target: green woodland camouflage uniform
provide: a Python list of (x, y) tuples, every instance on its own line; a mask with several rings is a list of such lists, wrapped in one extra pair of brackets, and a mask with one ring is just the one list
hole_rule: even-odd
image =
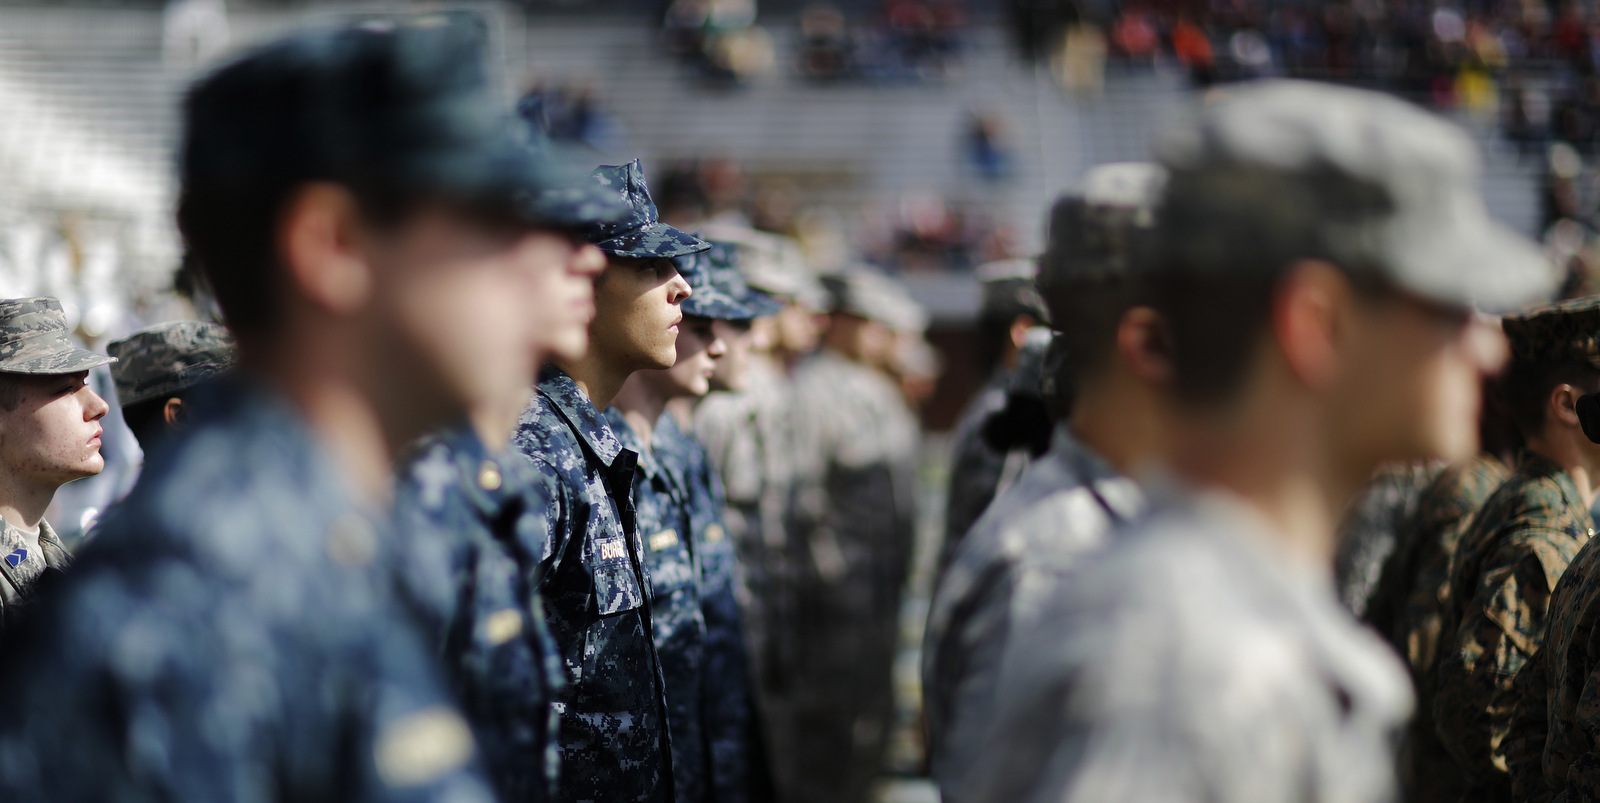
[[(931, 771), (946, 802), (978, 801), (985, 762), (995, 760), (997, 751), (985, 748), (999, 737), (993, 725), (1001, 667), (1009, 660), (1025, 660), (1034, 645), (1014, 640), (1041, 611), (1042, 599), (1083, 555), (1101, 545), (1114, 528), (1133, 519), (1144, 507), (1144, 493), (1073, 435), (1068, 423), (1057, 426), (1049, 452), (1028, 466), (1015, 484), (1002, 493), (958, 546), (939, 579), (932, 601), (923, 652), (923, 686)], [(1082, 190), (1056, 203), (1049, 255), (1093, 241), (1123, 243), (1141, 228), (1147, 237), (1165, 175), (1153, 164), (1115, 164), (1096, 167), (1084, 177)], [(1047, 259), (1048, 281), (1060, 285), (1109, 263), (1128, 265), (1120, 248), (1096, 260), (1084, 252), (1073, 260)], [(1100, 231), (1127, 228), (1129, 233)]]
[[(1411, 711), (1412, 695), (1402, 666), (1391, 650), (1337, 602), (1329, 569), (1289, 556), (1281, 545), (1288, 537), (1241, 499), (1220, 489), (1153, 493), (1152, 513), (1085, 558), (1014, 641), (1036, 646), (1001, 668), (994, 753), (976, 799), (1030, 803), (1181, 801), (1382, 803), (1396, 798), (1391, 749)], [(1490, 221), (1473, 184), (1479, 160), (1469, 135), (1401, 101), (1371, 92), (1293, 81), (1262, 81), (1231, 91), (1161, 142), (1162, 163), (1170, 170), (1149, 274), (1167, 291), (1200, 283), (1218, 291), (1264, 278), (1302, 257), (1321, 258), (1458, 309), (1515, 307), (1553, 291), (1554, 277), (1536, 247)]]
[[(0, 373), (31, 375), (71, 374), (116, 361), (110, 358), (77, 347), (72, 340), (59, 301), (52, 297), (0, 300)], [(0, 520), (0, 625), (4, 624), (14, 608), (28, 597), (31, 587), (48, 570), (63, 570), (71, 561), (70, 554), (48, 523), (41, 518), (37, 537), (33, 538), (8, 522)]]
[[(796, 667), (796, 745), (791, 755), (774, 750), (773, 761), (791, 766), (779, 773), (781, 789), (791, 801), (865, 801), (884, 759), (893, 711), (892, 665), (898, 644), (900, 602), (908, 572), (915, 519), (914, 490), (918, 424), (895, 383), (878, 369), (825, 349), (802, 366), (796, 378), (793, 411), (801, 447), (794, 455), (800, 470), (797, 492), (797, 532), (809, 554), (797, 595), (796, 632), (801, 648)], [(836, 308), (894, 326), (912, 303), (906, 293), (880, 274), (849, 274), (836, 283)]]
[(1379, 470), (1347, 509), (1338, 529), (1338, 546), (1334, 561), (1335, 582), (1340, 598), (1357, 617), (1363, 617), (1377, 588), (1382, 569), (1396, 549), (1402, 527), (1416, 512), (1422, 494), (1442, 468), (1442, 463), (1424, 462), (1387, 466)]
[(1568, 803), (1600, 801), (1600, 708), (1595, 704), (1600, 691), (1600, 539), (1590, 539), (1577, 553), (1551, 594), (1544, 641), (1514, 679), (1511, 694), (1511, 721), (1503, 750), (1512, 780), (1512, 801), (1542, 803), (1561, 794)]
[[(1543, 639), (1550, 593), (1569, 563), (1593, 532), (1590, 513), (1572, 480), (1560, 466), (1529, 450), (1523, 454), (1510, 478), (1488, 499), (1459, 545), (1450, 583), (1450, 608), (1436, 670), (1433, 707), (1436, 732), (1469, 783), (1469, 794), (1477, 799), (1502, 800), (1510, 795), (1510, 781), (1502, 748), (1510, 717), (1508, 692), (1513, 678)], [(1514, 362), (1600, 360), (1595, 341), (1600, 329), (1600, 301), (1586, 299), (1558, 304), (1504, 320), (1503, 325), (1512, 348)]]
[(1487, 498), (1509, 476), (1509, 469), (1494, 455), (1483, 454), (1446, 468), (1423, 494), (1411, 519), (1401, 527), (1398, 549), (1386, 565), (1363, 621), (1376, 628), (1406, 661), (1417, 693), (1417, 710), (1402, 743), (1398, 765), (1401, 785), (1406, 799), (1418, 803), (1455, 803), (1466, 790), (1466, 783), (1436, 733), (1432, 713), (1434, 669), (1442, 636), (1442, 623), (1449, 605), (1450, 570), (1459, 542)]

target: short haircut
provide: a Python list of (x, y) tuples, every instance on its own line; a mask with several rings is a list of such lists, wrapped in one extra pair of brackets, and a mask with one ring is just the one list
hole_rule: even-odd
[(15, 411), (21, 403), (23, 384), (29, 376), (0, 372), (0, 410), (7, 413)]
[(1570, 362), (1556, 363), (1527, 363), (1514, 360), (1497, 382), (1498, 393), (1516, 427), (1526, 439), (1537, 436), (1545, 426), (1549, 397), (1552, 391), (1563, 384), (1570, 385), (1584, 394), (1600, 391), (1600, 368), (1590, 364)]
[(159, 396), (123, 406), (121, 410), (123, 420), (139, 442), (141, 449), (148, 453), (170, 434), (171, 428), (165, 420), (165, 407), (168, 401), (173, 398), (183, 399), (183, 394), (172, 394)]
[(1117, 333), (1124, 315), (1134, 307), (1150, 303), (1148, 285), (1130, 276), (1083, 285), (1052, 288), (1045, 296), (1058, 340), (1058, 346), (1066, 355), (1060, 364), (1056, 378), (1058, 396), (1071, 400), (1082, 385), (1091, 381), (1111, 364), (1116, 347)]
[(1161, 251), (1151, 274), (1154, 302), (1169, 329), (1175, 394), (1184, 403), (1206, 406), (1227, 403), (1239, 393), (1254, 362), (1254, 352), (1268, 326), (1274, 295), (1290, 267), (1299, 260), (1323, 260), (1340, 268), (1360, 292), (1367, 292), (1385, 287), (1379, 244), (1357, 234), (1368, 220), (1388, 214), (1393, 202), (1382, 188), (1330, 168), (1294, 174), (1247, 166), (1233, 166), (1216, 170), (1174, 173), (1159, 221)]

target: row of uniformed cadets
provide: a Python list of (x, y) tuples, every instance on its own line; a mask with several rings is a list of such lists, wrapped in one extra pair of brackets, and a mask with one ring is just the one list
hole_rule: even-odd
[[(8, 716), (0, 720), (0, 787), (8, 801), (547, 800), (610, 801), (866, 800), (881, 769), (894, 710), (891, 674), (910, 550), (917, 427), (899, 383), (927, 318), (898, 284), (863, 269), (818, 282), (787, 239), (740, 229), (709, 230), (703, 239), (659, 222), (638, 161), (585, 173), (494, 100), (478, 19), (446, 12), (298, 34), (256, 49), (197, 82), (185, 100), (178, 227), (228, 325), (169, 323), (112, 345), (112, 359), (75, 347), (53, 299), (0, 301), (0, 546)], [(86, 369), (112, 361), (124, 414), (148, 452), (140, 482), (101, 521), (73, 564), (41, 516), (57, 485), (99, 471), (98, 434), (106, 406), (83, 382)]]
[[(1593, 538), (1600, 454), (1600, 296), (1550, 302), (1558, 275), (1536, 247), (1489, 220), (1475, 185), (1480, 165), (1470, 139), (1452, 125), (1388, 97), (1319, 85), (1269, 82), (1224, 91), (1157, 146), (1157, 163), (1097, 166), (1055, 207), (1035, 283), (1043, 309), (1002, 274), (989, 283), (1004, 367), (959, 430), (951, 506), (954, 529), (932, 603), (922, 664), (932, 774), (945, 801), (1531, 801), (1600, 799), (1600, 542)], [(1050, 446), (1015, 477), (1002, 466), (1037, 449), (1041, 432), (1050, 431)], [(1043, 364), (1045, 383), (1017, 378), (1029, 365)], [(1047, 320), (1054, 331), (1043, 341), (1028, 329)]]

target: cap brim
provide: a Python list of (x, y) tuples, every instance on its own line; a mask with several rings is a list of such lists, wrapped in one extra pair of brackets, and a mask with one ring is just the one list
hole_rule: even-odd
[(566, 150), (545, 143), (533, 145), (508, 137), (476, 154), (461, 154), (462, 163), (439, 165), (436, 174), (422, 179), (438, 184), (441, 190), (484, 208), (500, 211), (531, 225), (573, 229), (617, 222), (627, 217), (630, 209), (617, 194), (606, 189)]
[(117, 362), (115, 358), (82, 349), (74, 349), (69, 351), (50, 354), (19, 361), (0, 364), (0, 373), (32, 375), (59, 375), (76, 373)]
[(664, 223), (654, 222), (594, 244), (603, 251), (616, 257), (649, 259), (681, 257), (708, 250), (711, 246), (708, 242)]
[(1454, 223), (1441, 232), (1436, 229), (1425, 236), (1410, 236), (1405, 232), (1396, 232), (1392, 269), (1395, 282), (1417, 294), (1446, 303), (1468, 306), (1493, 314), (1512, 312), (1551, 300), (1559, 287), (1560, 273), (1535, 243), (1476, 210), (1460, 210), (1466, 213), (1453, 215)]

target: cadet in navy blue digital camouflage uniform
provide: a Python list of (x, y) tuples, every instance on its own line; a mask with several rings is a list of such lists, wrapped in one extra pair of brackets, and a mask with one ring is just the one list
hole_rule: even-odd
[(9, 644), (0, 675), (11, 696), (0, 724), (0, 797), (8, 801), (491, 801), (471, 730), (454, 703), (415, 606), (396, 593), (398, 545), (382, 505), (392, 487), (391, 457), (413, 439), (533, 381), (535, 332), (522, 308), (533, 278), (521, 263), (531, 237), (526, 188), (542, 165), (519, 143), (487, 80), (481, 20), (469, 16), (432, 15), (302, 34), (259, 48), (201, 81), (187, 96), (178, 224), (237, 339), (241, 368), (148, 463), (138, 484), (61, 581), (41, 590), (40, 605)]
[(755, 741), (747, 657), (735, 591), (737, 560), (721, 520), (721, 495), (712, 484), (708, 457), (668, 408), (676, 400), (698, 399), (710, 391), (710, 378), (729, 345), (715, 330), (718, 321), (747, 321), (776, 312), (777, 302), (746, 287), (730, 263), (735, 253), (731, 245), (715, 243), (710, 251), (673, 260), (693, 291), (681, 304), (685, 316), (676, 339), (676, 362), (670, 370), (640, 371), (631, 375), (605, 414), (625, 446), (641, 455), (632, 491), (650, 575), (653, 630), (665, 680), (678, 801), (745, 801), (770, 797), (762, 789), (766, 773), (751, 770), (762, 755)]
[(650, 578), (630, 496), (638, 454), (623, 447), (601, 412), (633, 371), (671, 367), (675, 360), (674, 344), (682, 314), (678, 305), (691, 292), (669, 259), (709, 248), (699, 239), (660, 223), (637, 160), (629, 165), (600, 167), (594, 174), (630, 211), (622, 222), (589, 227), (584, 237), (607, 254), (608, 266), (596, 279), (589, 347), (581, 358), (557, 358), (541, 377), (535, 402), (523, 416), (513, 440), (517, 451), (531, 459), (549, 498), (546, 520), (548, 533), (540, 551), (541, 583), (550, 627), (563, 661), (566, 684), (555, 705), (560, 721), (558, 801), (666, 801), (674, 798), (670, 743), (661, 669), (651, 632)]
[[(500, 453), (532, 391), (526, 385), (500, 401), (473, 408), (467, 421), (434, 434), (417, 445), (401, 468), (397, 499), (401, 525), (410, 538), (405, 574), (415, 598), (420, 602), (464, 710), (480, 742), (491, 779), (504, 801), (545, 801), (553, 793), (558, 771), (557, 725), (551, 699), (563, 683), (559, 657), (536, 589), (547, 514), (544, 488), (526, 460)], [(624, 215), (627, 209), (585, 172), (568, 178), (529, 186), (531, 208), (549, 229), (541, 233), (536, 256), (525, 266), (537, 276), (524, 307), (541, 332), (539, 355), (580, 357), (587, 344), (587, 316), (570, 313), (574, 299), (592, 298), (594, 275), (605, 267), (605, 255), (573, 234), (577, 228)]]

